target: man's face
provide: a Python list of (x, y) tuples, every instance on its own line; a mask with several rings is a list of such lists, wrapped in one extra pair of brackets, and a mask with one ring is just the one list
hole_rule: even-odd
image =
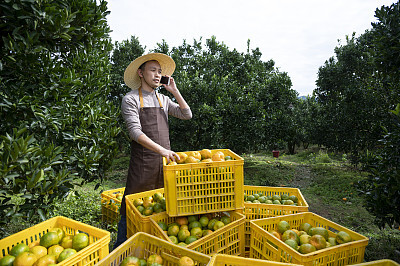
[(161, 72), (162, 72), (160, 64), (156, 61), (150, 61), (145, 63), (144, 69), (139, 69), (139, 76), (144, 78), (145, 82), (151, 87), (154, 88), (158, 88), (156, 87), (160, 86)]

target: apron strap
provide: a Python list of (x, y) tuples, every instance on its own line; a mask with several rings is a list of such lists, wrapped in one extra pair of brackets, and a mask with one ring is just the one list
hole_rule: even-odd
[[(141, 87), (137, 90), (139, 90), (140, 106), (140, 108), (144, 108), (143, 99)], [(163, 108), (162, 104), (157, 94), (158, 93), (155, 93), (159, 103), (160, 107)]]

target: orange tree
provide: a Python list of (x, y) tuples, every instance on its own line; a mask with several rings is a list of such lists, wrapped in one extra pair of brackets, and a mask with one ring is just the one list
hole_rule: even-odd
[(387, 225), (392, 226), (400, 223), (400, 143), (400, 45), (399, 41), (400, 37), (400, 3), (398, 2), (389, 6), (384, 6), (376, 10), (375, 16), (378, 18), (378, 22), (372, 24), (373, 28), (373, 32), (371, 48), (375, 60), (376, 74), (381, 79), (381, 90), (386, 96), (390, 103), (397, 102), (396, 107), (392, 110), (383, 112), (389, 117), (388, 122), (383, 125), (382, 136), (379, 140), (377, 149), (364, 155), (362, 161), (369, 174), (368, 178), (360, 184), (362, 194), (366, 196), (366, 206), (370, 212), (375, 215), (377, 224), (381, 227)]
[(400, 77), (400, 13), (400, 2), (387, 6), (383, 6), (374, 13), (378, 21), (372, 24), (372, 29), (357, 37), (346, 38), (347, 43), (335, 48), (336, 58), (331, 58), (319, 70), (315, 93), (319, 106), (317, 114), (320, 125), (313, 133), (317, 143), (339, 151), (352, 152), (353, 162), (362, 162), (364, 169), (370, 173), (369, 177), (360, 185), (361, 192), (365, 195), (367, 208), (376, 216), (378, 225), (382, 227), (386, 224), (393, 225), (395, 221), (399, 224), (400, 187), (399, 168), (399, 129)]
[[(130, 91), (130, 88), (125, 85), (124, 80), (124, 72), (126, 68), (131, 62), (131, 61), (140, 56), (144, 53), (145, 49), (141, 46), (138, 37), (133, 36), (128, 40), (124, 40), (120, 42), (115, 42), (115, 43), (111, 58), (111, 69), (110, 78), (111, 76), (110, 92), (108, 96), (117, 110), (120, 110), (121, 102), (123, 97), (126, 93)], [(126, 130), (122, 130), (121, 137), (116, 140), (118, 144), (120, 151), (125, 152), (129, 151), (129, 137)], [(115, 118), (117, 119), (119, 128), (124, 129), (126, 128), (123, 119), (121, 115), (119, 115)]]
[[(261, 53), (258, 48), (250, 51), (248, 42), (248, 49), (246, 53), (241, 53), (234, 49), (230, 50), (224, 43), (219, 43), (214, 36), (204, 42), (195, 39), (191, 45), (184, 41), (182, 45), (171, 49), (170, 54), (175, 60), (177, 67), (174, 76), (178, 83), (179, 88), (192, 109), (193, 119), (186, 121), (178, 121), (170, 118), (171, 142), (175, 150), (195, 150), (203, 148), (228, 148), (240, 153), (271, 149), (274, 143), (283, 143), (286, 139), (286, 132), (291, 123), (284, 123), (288, 118), (287, 114), (288, 106), (296, 100), (297, 94), (291, 87), (291, 82), (289, 76), (275, 68), (273, 60), (261, 61)], [(168, 47), (164, 42), (154, 50), (168, 53)]]
[(0, 69), (1, 73), (0, 86), (0, 114), (1, 118), (0, 131), (1, 140), (0, 149), (1, 166), (0, 175), (0, 222), (4, 223), (15, 217), (22, 216), (29, 219), (36, 216), (37, 212), (44, 220), (51, 209), (51, 204), (54, 199), (63, 197), (73, 185), (74, 175), (83, 178), (84, 182), (102, 178), (109, 167), (117, 150), (115, 139), (119, 132), (116, 122), (116, 108), (107, 100), (110, 68), (109, 57), (112, 46), (108, 35), (109, 29), (106, 19), (108, 13), (106, 2), (89, 0), (77, 1), (22, 1), (2, 1), (1, 24)]

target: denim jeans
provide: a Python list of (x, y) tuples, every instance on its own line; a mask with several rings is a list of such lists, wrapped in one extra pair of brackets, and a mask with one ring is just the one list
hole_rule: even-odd
[(114, 244), (113, 249), (115, 249), (120, 245), (127, 240), (127, 228), (126, 215), (122, 215), (120, 220), (118, 224), (117, 240), (116, 241)]

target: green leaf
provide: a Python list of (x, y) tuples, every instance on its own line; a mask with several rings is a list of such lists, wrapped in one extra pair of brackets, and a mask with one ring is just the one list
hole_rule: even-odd
[(47, 219), (45, 215), (43, 210), (42, 209), (38, 209), (37, 212), (39, 215), (42, 221), (46, 221)]

